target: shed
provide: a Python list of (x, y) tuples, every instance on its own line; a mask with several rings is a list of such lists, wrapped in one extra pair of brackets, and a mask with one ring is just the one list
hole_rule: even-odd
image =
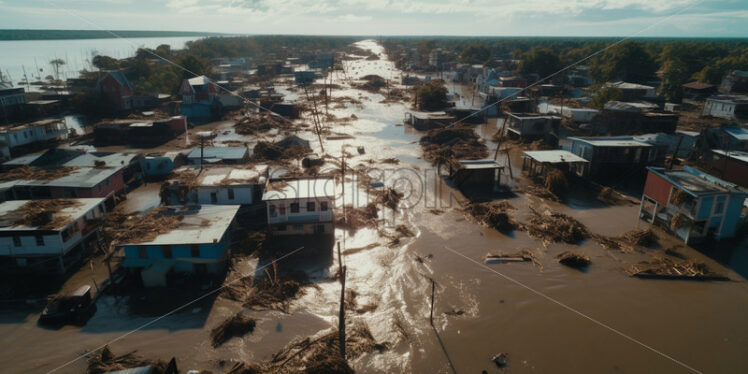
[(543, 150), (539, 151), (527, 151), (523, 152), (523, 157), (522, 170), (527, 171), (528, 175), (532, 177), (537, 176), (544, 176), (552, 168), (559, 169), (566, 172), (573, 172), (579, 175), (586, 175), (586, 166), (590, 163), (583, 158), (566, 150)]

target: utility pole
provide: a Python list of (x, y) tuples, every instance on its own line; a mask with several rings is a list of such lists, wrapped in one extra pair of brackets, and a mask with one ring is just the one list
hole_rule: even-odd
[(341, 356), (344, 360), (346, 358), (345, 335), (345, 289), (346, 267), (342, 263), (342, 257), (340, 247), (340, 242), (337, 242), (337, 247), (339, 267), (341, 287), (340, 305), (339, 316), (339, 343)]

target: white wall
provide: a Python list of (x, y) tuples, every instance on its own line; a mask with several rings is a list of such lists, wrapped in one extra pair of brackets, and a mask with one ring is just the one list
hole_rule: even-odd
[[(291, 224), (295, 222), (303, 222), (301, 221), (294, 221), (294, 218), (304, 218), (304, 222), (325, 222), (330, 221), (334, 218), (332, 213), (333, 203), (332, 199), (326, 198), (307, 198), (309, 199), (287, 200), (282, 200), (268, 201), (267, 206), (268, 224), (285, 223)], [(315, 202), (315, 212), (307, 212), (307, 202), (311, 201)], [(299, 202), (299, 213), (292, 213), (290, 205), (295, 202)], [(328, 206), (328, 211), (320, 211), (320, 203), (327, 200)], [(273, 217), (270, 213), (271, 206), (275, 206), (276, 215)], [(281, 206), (285, 206), (285, 214), (281, 214)]]
[[(248, 205), (253, 203), (253, 190), (252, 186), (222, 186), (218, 187), (198, 187), (198, 204), (234, 205), (239, 204), (242, 205)], [(211, 193), (216, 193), (217, 202), (211, 202)], [(229, 199), (229, 189), (233, 189), (234, 195), (234, 199)]]

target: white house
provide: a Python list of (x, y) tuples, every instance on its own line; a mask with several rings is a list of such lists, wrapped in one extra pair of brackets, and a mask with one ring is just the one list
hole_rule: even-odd
[(51, 119), (49, 120), (44, 120), (18, 126), (9, 126), (0, 128), (0, 143), (3, 143), (7, 148), (3, 147), (3, 151), (2, 158), (6, 159), (10, 158), (10, 150), (14, 148), (29, 145), (33, 143), (57, 139), (65, 136), (69, 132), (63, 119)]
[[(78, 199), (28, 200), (13, 200), (0, 203), (0, 265), (5, 273), (26, 272), (54, 274), (62, 274), (82, 257), (95, 245), (98, 229), (97, 220), (106, 215), (105, 198), (81, 198)], [(47, 209), (31, 220), (22, 218), (36, 204), (46, 204)], [(40, 221), (31, 224), (27, 221)]]
[(718, 95), (706, 99), (703, 110), (702, 115), (724, 118), (734, 120), (741, 122), (748, 121), (748, 95)]
[(266, 180), (267, 170), (267, 165), (257, 165), (252, 168), (210, 167), (202, 170), (186, 167), (178, 169), (177, 173), (181, 175), (194, 175), (190, 182), (185, 183), (184, 178), (170, 181), (170, 188), (171, 196), (168, 204), (200, 204), (223, 205), (251, 205), (257, 202), (261, 201), (263, 189)]
[(335, 180), (331, 178), (311, 178), (307, 179), (281, 180), (269, 182), (261, 200), (266, 201), (268, 225), (272, 234), (279, 235), (333, 234), (334, 230), (334, 218), (333, 209), (335, 202)]

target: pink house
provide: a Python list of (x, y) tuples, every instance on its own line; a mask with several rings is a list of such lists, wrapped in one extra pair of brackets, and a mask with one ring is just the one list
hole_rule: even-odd
[(97, 91), (106, 98), (109, 102), (113, 104), (116, 109), (121, 111), (132, 109), (132, 97), (134, 93), (133, 87), (122, 71), (112, 71), (112, 72), (108, 72), (97, 82)]

